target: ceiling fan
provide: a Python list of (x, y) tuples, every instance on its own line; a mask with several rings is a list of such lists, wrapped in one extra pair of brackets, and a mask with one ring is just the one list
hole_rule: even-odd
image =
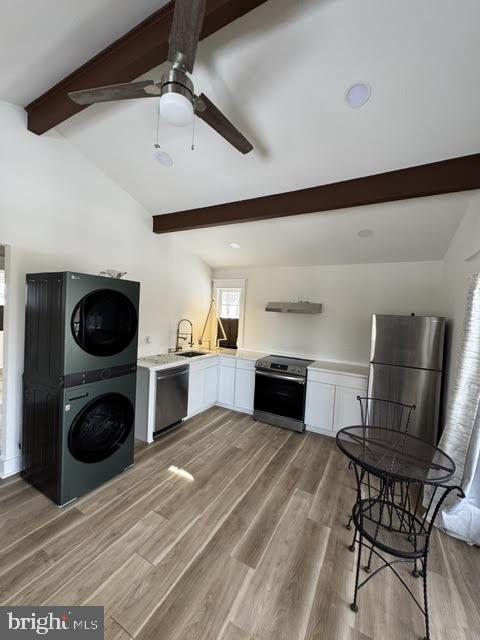
[(206, 0), (176, 0), (169, 42), (168, 60), (172, 63), (172, 67), (162, 77), (159, 83), (149, 80), (138, 81), (70, 92), (69, 97), (78, 104), (84, 105), (128, 99), (160, 97), (160, 115), (170, 123), (179, 126), (184, 126), (192, 122), (194, 115), (198, 116), (243, 154), (250, 152), (254, 147), (227, 118), (203, 93), (198, 96), (194, 93), (194, 86), (187, 74), (193, 71), (197, 47), (205, 14)]

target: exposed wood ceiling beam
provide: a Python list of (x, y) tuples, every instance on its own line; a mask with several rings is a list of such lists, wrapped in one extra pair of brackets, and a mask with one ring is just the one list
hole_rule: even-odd
[[(167, 60), (169, 35), (173, 16), (174, 3), (170, 2), (80, 67), (74, 71), (45, 93), (25, 107), (28, 115), (28, 129), (37, 134), (42, 134), (66, 120), (86, 107), (78, 105), (69, 99), (68, 92), (106, 85), (132, 81)], [(209, 36), (267, 1), (265, 0), (207, 0), (205, 18), (201, 34), (201, 39)]]
[(480, 189), (480, 153), (432, 163), (305, 189), (167, 214), (153, 216), (153, 231), (158, 234), (261, 220), (312, 213), (449, 193)]

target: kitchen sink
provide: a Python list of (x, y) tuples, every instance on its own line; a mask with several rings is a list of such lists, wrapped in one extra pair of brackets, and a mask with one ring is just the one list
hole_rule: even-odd
[(206, 354), (202, 352), (192, 351), (185, 352), (179, 351), (174, 354), (189, 358), (206, 355)]

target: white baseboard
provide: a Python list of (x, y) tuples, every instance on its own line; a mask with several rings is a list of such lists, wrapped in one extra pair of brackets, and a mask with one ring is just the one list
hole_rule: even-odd
[(335, 437), (336, 436), (336, 432), (332, 430), (315, 427), (308, 425), (306, 425), (306, 431), (309, 431), (323, 435), (331, 437)]
[(249, 415), (253, 415), (253, 410), (246, 409), (227, 404), (218, 402), (216, 402), (215, 405), (216, 406), (238, 412), (240, 413), (244, 413)]
[(16, 456), (18, 457), (7, 459), (0, 459), (0, 478), (4, 479), (20, 472), (22, 467), (22, 460), (21, 456)]

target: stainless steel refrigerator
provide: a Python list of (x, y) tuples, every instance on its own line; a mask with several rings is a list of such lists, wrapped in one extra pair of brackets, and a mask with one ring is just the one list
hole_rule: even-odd
[(439, 416), (443, 368), (444, 350), (445, 318), (408, 315), (383, 315), (377, 314), (373, 316), (368, 396), (417, 405), (409, 428), (409, 432), (437, 445), (439, 433)]

